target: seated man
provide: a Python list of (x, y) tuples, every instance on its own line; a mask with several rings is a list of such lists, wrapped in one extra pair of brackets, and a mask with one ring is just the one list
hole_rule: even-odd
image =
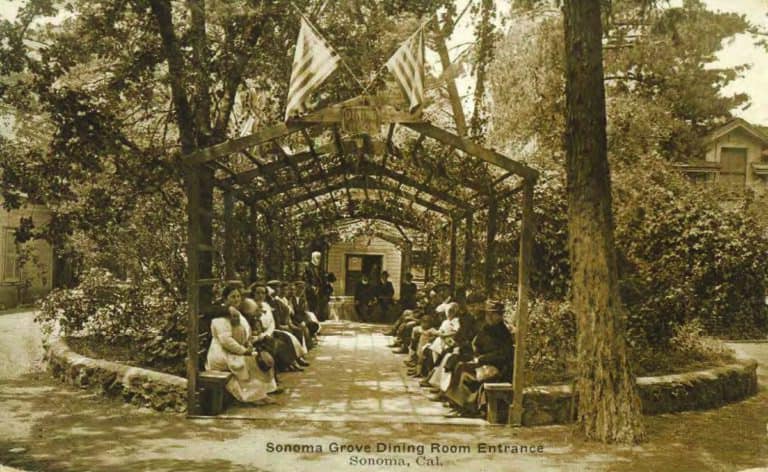
[(490, 382), (511, 381), (514, 357), (514, 337), (503, 321), (504, 303), (496, 301), (488, 301), (485, 309), (486, 324), (479, 332), (472, 342), (474, 358), (471, 362), (462, 362), (457, 365), (452, 376), (451, 383), (445, 394), (446, 398), (459, 410), (464, 414), (474, 415), (478, 413), (478, 393), (483, 382)]
[(301, 280), (294, 281), (294, 294), (290, 301), (294, 311), (294, 321), (299, 324), (303, 323), (306, 327), (309, 335), (309, 339), (313, 341), (320, 329), (320, 325), (315, 315), (308, 310), (308, 305), (305, 296), (305, 282)]

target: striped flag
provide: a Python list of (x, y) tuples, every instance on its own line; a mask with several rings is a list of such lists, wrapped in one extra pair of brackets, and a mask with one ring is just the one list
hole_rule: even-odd
[(339, 62), (340, 58), (317, 32), (313, 28), (306, 19), (302, 16), (300, 30), (294, 56), (285, 116), (286, 120), (297, 114), (303, 113), (307, 110), (310, 94), (318, 86), (335, 70)]
[(405, 42), (401, 46), (386, 64), (387, 68), (394, 74), (410, 103), (410, 111), (412, 112), (424, 103), (424, 38), (422, 29), (421, 29)]

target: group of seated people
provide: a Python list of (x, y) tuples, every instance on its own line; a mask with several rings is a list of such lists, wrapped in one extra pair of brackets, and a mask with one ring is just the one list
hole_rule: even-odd
[(274, 280), (266, 283), (256, 282), (245, 288), (240, 282), (231, 282), (223, 289), (221, 309), (211, 323), (211, 342), (207, 355), (205, 370), (229, 371), (233, 374), (225, 387), (236, 400), (245, 403), (266, 404), (275, 403), (269, 395), (282, 393), (276, 372), (301, 371), (310, 364), (304, 359), (309, 350), (317, 344), (320, 325), (315, 314), (308, 309), (304, 281), (289, 283)]
[(452, 294), (448, 284), (439, 284), (433, 287), (427, 285), (415, 309), (405, 309), (389, 334), (394, 337), (393, 352), (408, 355), (405, 363), (409, 368), (408, 375), (421, 378), (420, 386), (430, 389), (430, 400), (444, 402), (455, 410), (454, 416), (478, 416), (485, 407), (485, 397), (482, 386), (486, 382), (511, 382), (514, 360), (514, 336), (503, 320), (505, 307), (502, 302), (489, 300), (481, 293), (458, 287)]
[(393, 304), (393, 298), (395, 293), (393, 285), (389, 278), (387, 270), (380, 273), (379, 280), (372, 280), (369, 275), (363, 274), (360, 281), (356, 284), (354, 292), (355, 310), (359, 321), (367, 322), (380, 321), (385, 320)]

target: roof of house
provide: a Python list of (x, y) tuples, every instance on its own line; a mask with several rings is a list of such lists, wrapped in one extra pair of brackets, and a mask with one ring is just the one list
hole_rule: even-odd
[(704, 138), (704, 142), (707, 143), (714, 141), (736, 129), (740, 128), (757, 139), (760, 140), (763, 145), (768, 145), (768, 133), (765, 132), (763, 127), (754, 125), (741, 118), (736, 118), (714, 130)]

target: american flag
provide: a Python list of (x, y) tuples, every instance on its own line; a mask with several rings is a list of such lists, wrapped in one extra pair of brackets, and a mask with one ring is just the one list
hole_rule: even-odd
[(286, 114), (286, 120), (307, 110), (310, 94), (318, 86), (335, 70), (338, 65), (340, 58), (325, 41), (314, 29), (303, 16), (294, 56), (287, 101)]
[(410, 103), (410, 111), (412, 112), (424, 103), (424, 40), (423, 29), (418, 29), (420, 30), (405, 42), (401, 46), (389, 60), (386, 64), (387, 68), (394, 74), (397, 79)]

